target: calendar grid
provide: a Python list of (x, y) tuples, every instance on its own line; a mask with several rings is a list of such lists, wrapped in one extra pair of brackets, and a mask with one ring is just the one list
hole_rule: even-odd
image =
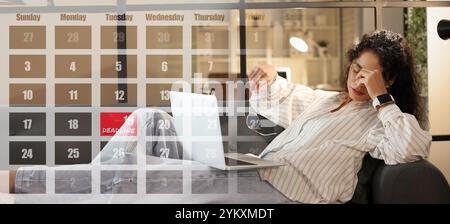
[[(62, 12), (42, 13), (46, 28), (44, 49), (9, 49), (10, 54), (31, 55), (45, 55), (45, 78), (24, 79), (12, 77), (8, 79), (8, 84), (39, 84), (45, 86), (45, 102), (43, 107), (36, 107), (28, 102), (18, 101), (19, 107), (12, 107), (13, 98), (10, 94), (10, 121), (14, 112), (26, 114), (30, 112), (45, 114), (45, 145), (46, 160), (42, 165), (56, 166), (60, 168), (46, 172), (46, 194), (50, 196), (72, 194), (58, 190), (56, 181), (61, 181), (65, 167), (60, 165), (76, 164), (88, 155), (89, 161), (93, 164), (90, 168), (79, 166), (79, 171), (90, 171), (91, 187), (88, 193), (102, 195), (112, 200), (102, 181), (113, 172), (120, 172), (126, 175), (136, 175), (137, 185), (132, 194), (144, 196), (149, 194), (149, 186), (154, 184), (151, 177), (161, 172), (182, 177), (181, 194), (173, 193), (177, 198), (192, 194), (197, 194), (193, 179), (200, 180), (205, 168), (201, 166), (192, 166), (190, 160), (183, 160), (181, 166), (174, 165), (159, 167), (148, 164), (145, 156), (148, 152), (149, 142), (153, 142), (158, 138), (144, 135), (145, 130), (139, 130), (136, 136), (115, 137), (120, 142), (137, 142), (137, 160), (135, 164), (103, 164), (101, 157), (101, 149), (111, 138), (114, 133), (104, 132), (109, 124), (111, 129), (117, 128), (119, 118), (125, 113), (130, 113), (139, 108), (151, 107), (171, 113), (166, 95), (172, 84), (180, 83), (181, 91), (208, 94), (215, 92), (219, 99), (221, 115), (227, 122), (223, 139), (225, 150), (235, 152), (239, 141), (250, 142), (258, 139), (247, 136), (241, 136), (238, 132), (238, 104), (226, 102), (235, 99), (238, 93), (235, 81), (239, 79), (241, 65), (239, 44), (239, 24), (232, 20), (240, 13), (236, 10), (212, 10), (148, 11), (128, 12), (128, 6), (122, 5), (114, 13), (134, 15), (133, 21), (104, 21), (105, 12), (76, 13), (68, 9), (65, 13), (86, 15), (86, 21), (59, 21)], [(213, 140), (207, 136), (192, 136), (190, 119), (185, 119), (183, 134), (174, 139), (183, 142), (183, 158), (190, 159), (192, 145)], [(146, 14), (162, 14), (185, 16), (182, 21), (146, 21)], [(9, 136), (10, 141), (18, 142), (31, 141), (42, 141), (42, 136)], [(224, 17), (222, 21), (196, 21), (194, 14), (205, 14)], [(238, 192), (238, 182), (233, 179), (227, 183), (226, 191), (221, 193), (233, 194)], [(116, 47), (110, 47), (111, 38), (120, 42), (120, 31), (127, 35), (122, 45), (116, 43)], [(77, 149), (78, 156), (73, 160), (61, 156), (71, 157), (73, 149)], [(15, 29), (23, 24), (17, 21), (9, 26)], [(155, 48), (151, 41), (162, 41), (159, 48)], [(121, 90), (125, 91), (123, 98), (125, 103), (121, 104)], [(18, 168), (26, 164), (10, 165), (10, 167)], [(125, 70), (121, 74), (120, 66), (124, 66)], [(182, 39), (171, 38), (181, 35)], [(31, 25), (38, 26), (40, 21)], [(93, 160), (98, 154), (99, 160)], [(161, 195), (154, 192), (150, 194)]]

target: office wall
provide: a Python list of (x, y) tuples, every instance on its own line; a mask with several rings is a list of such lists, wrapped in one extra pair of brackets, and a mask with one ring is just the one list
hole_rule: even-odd
[[(436, 29), (438, 22), (442, 19), (450, 19), (450, 8), (427, 8), (428, 52), (428, 80), (429, 98), (430, 120), (430, 130), (433, 135), (450, 135), (450, 117), (448, 116), (450, 113), (450, 61), (449, 57), (450, 47), (450, 40), (443, 40), (438, 37)], [(433, 142), (431, 149), (431, 154), (429, 160), (439, 168), (444, 174), (450, 183), (450, 141), (445, 142)]]

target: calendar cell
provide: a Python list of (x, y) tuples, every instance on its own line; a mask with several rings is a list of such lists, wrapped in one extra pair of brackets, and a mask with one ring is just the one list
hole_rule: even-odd
[(91, 55), (55, 55), (55, 78), (91, 78), (92, 71), (91, 64)]
[(91, 158), (92, 150), (91, 142), (86, 141), (84, 142), (68, 142), (57, 141), (55, 144), (55, 165), (78, 164), (86, 164), (91, 162)]
[(91, 113), (55, 113), (55, 136), (91, 136), (92, 132), (91, 127), (91, 123), (92, 118)]
[(23, 180), (24, 182), (20, 185), (20, 189), (16, 187), (15, 192), (17, 194), (45, 194), (46, 192), (46, 181), (35, 181), (38, 180), (45, 180), (46, 178), (46, 171), (44, 170), (23, 170), (22, 172), (23, 176), (32, 177)]
[(137, 49), (137, 26), (101, 26), (101, 49)]
[(256, 28), (248, 27), (246, 31), (246, 48), (249, 49), (272, 49), (268, 41), (268, 31), (271, 29), (265, 28), (267, 27), (261, 28)]
[[(195, 121), (195, 125), (192, 125), (192, 132), (197, 134), (195, 135), (198, 136), (213, 136), (218, 137), (218, 133), (219, 135), (218, 130), (222, 131), (222, 129), (225, 129), (225, 124), (223, 128), (222, 128), (220, 123), (220, 119), (218, 120), (214, 119), (211, 114), (211, 112), (207, 113), (203, 113), (197, 112), (199, 113), (193, 113), (192, 118), (193, 121)], [(221, 132), (223, 136), (225, 133)], [(200, 130), (199, 127), (203, 127)]]
[(87, 107), (91, 106), (91, 84), (55, 84), (55, 106), (76, 106), (80, 107), (83, 106)]
[(46, 142), (36, 142), (32, 141), (28, 142), (18, 142), (14, 141), (9, 143), (9, 160), (11, 165), (41, 165), (46, 164)]
[(183, 49), (182, 39), (183, 41), (183, 35), (182, 26), (147, 26), (146, 31), (146, 43), (147, 49)]
[(55, 26), (55, 49), (91, 49), (91, 26)]
[(100, 135), (103, 136), (137, 136), (137, 117), (133, 114), (129, 112), (120, 112), (122, 113), (114, 112), (101, 112), (100, 115)]
[(46, 55), (9, 55), (9, 62), (10, 78), (46, 78)]
[(229, 35), (227, 26), (192, 26), (192, 49), (229, 49)]
[(212, 55), (207, 56), (193, 55), (192, 58), (192, 70), (193, 74), (192, 74), (194, 78), (229, 78), (229, 69), (228, 56)]
[(152, 106), (159, 107), (170, 106), (170, 96), (169, 92), (172, 91), (182, 91), (183, 89), (181, 84), (168, 84), (164, 83), (166, 84), (147, 84), (146, 97), (146, 101), (147, 106)]
[(120, 83), (118, 84), (101, 84), (101, 107), (130, 107), (137, 106), (137, 84), (124, 84)]
[(137, 78), (137, 55), (101, 55), (101, 78)]
[(9, 26), (9, 45), (10, 49), (46, 49), (46, 26)]
[[(182, 144), (182, 142), (174, 141), (162, 141), (154, 140), (146, 143), (146, 155), (151, 156), (163, 158), (182, 159), (183, 155)], [(151, 164), (152, 163), (152, 159), (147, 158), (147, 164)]]
[[(124, 164), (128, 165), (137, 164), (137, 158), (135, 152), (136, 151), (128, 151), (131, 149), (135, 149), (137, 146), (137, 142), (133, 141), (121, 141), (113, 142), (109, 141), (111, 142), (101, 142), (101, 163), (104, 165), (111, 165)], [(110, 148), (106, 149), (109, 150), (108, 152), (104, 151), (106, 146)]]
[(9, 124), (10, 136), (46, 136), (46, 113), (9, 113)]
[(219, 170), (215, 170), (207, 171), (199, 170), (197, 171), (193, 170), (191, 176), (192, 174), (192, 194), (228, 194), (228, 180), (229, 180), (227, 171)]
[(164, 114), (159, 113), (155, 113), (153, 117), (153, 121), (151, 125), (146, 129), (146, 136), (151, 136), (156, 137), (160, 136), (160, 132), (161, 133), (169, 132), (175, 128), (173, 125), (174, 125), (173, 121), (167, 116)]
[(182, 78), (183, 74), (183, 57), (180, 55), (147, 55), (146, 60), (146, 64), (147, 78)]
[(100, 190), (102, 194), (128, 194), (137, 193), (137, 171), (126, 171), (106, 170), (102, 170), (101, 173), (101, 183)]
[[(91, 171), (81, 170), (55, 170), (55, 193), (58, 194), (88, 194), (92, 193), (92, 176)], [(76, 179), (71, 176), (76, 173), (77, 177)]]
[(146, 171), (146, 190), (147, 194), (183, 194), (183, 171), (169, 171), (159, 170), (157, 171)]
[(29, 106), (42, 107), (46, 105), (46, 88), (45, 84), (10, 84), (9, 88), (10, 102), (10, 107)]
[(222, 83), (218, 81), (211, 80), (206, 82), (200, 83), (195, 83), (192, 85), (192, 89), (194, 93), (205, 94), (211, 95), (215, 95), (220, 104), (222, 102), (227, 100), (227, 94), (226, 87), (227, 89), (226, 83)]

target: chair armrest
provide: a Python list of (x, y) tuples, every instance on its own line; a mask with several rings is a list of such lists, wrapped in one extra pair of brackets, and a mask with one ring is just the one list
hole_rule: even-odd
[(429, 162), (425, 160), (420, 160), (415, 162), (395, 165), (387, 165), (383, 163), (380, 164), (375, 171), (372, 184), (372, 195), (374, 203), (421, 203), (426, 204), (430, 203), (434, 204), (443, 203), (450, 203), (450, 188), (445, 178), (439, 169)]

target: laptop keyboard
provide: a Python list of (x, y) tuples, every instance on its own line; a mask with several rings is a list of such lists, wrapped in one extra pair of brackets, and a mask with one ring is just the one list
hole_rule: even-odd
[(257, 165), (255, 164), (246, 162), (225, 157), (225, 164), (228, 166), (235, 166), (250, 165)]

